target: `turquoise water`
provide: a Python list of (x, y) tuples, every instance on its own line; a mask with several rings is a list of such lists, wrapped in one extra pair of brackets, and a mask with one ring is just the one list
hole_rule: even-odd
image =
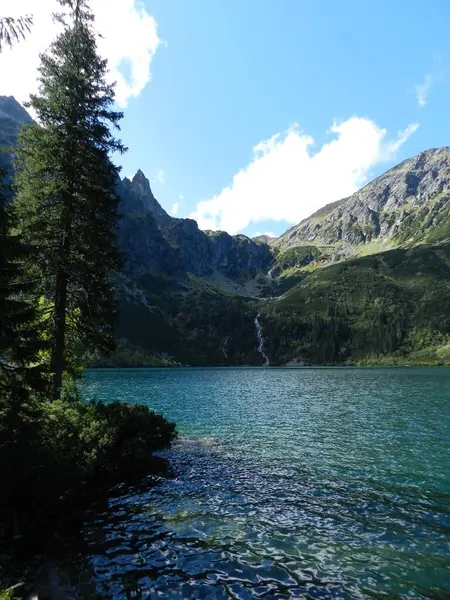
[(150, 598), (450, 598), (450, 369), (289, 369), (239, 368), (235, 369), (108, 370), (87, 371), (83, 388), (84, 397), (145, 403), (177, 423), (182, 438), (166, 455), (173, 467), (170, 478), (148, 478), (136, 486), (119, 486), (112, 490), (107, 507), (93, 509), (87, 517), (84, 534), (88, 546), (77, 560), (85, 567), (101, 598)]

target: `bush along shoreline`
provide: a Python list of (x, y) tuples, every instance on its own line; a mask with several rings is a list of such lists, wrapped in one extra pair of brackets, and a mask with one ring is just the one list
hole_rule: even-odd
[(66, 398), (46, 403), (35, 399), (25, 403), (16, 415), (2, 403), (0, 413), (0, 471), (2, 475), (2, 486), (0, 492), (0, 541), (3, 552), (0, 570), (0, 583), (6, 588), (16, 583), (13, 578), (17, 565), (45, 552), (46, 548), (57, 545), (59, 540), (79, 534), (85, 510), (113, 485), (151, 474), (167, 473), (167, 464), (153, 453), (168, 448), (177, 436), (175, 425), (145, 406), (118, 402), (107, 404)]

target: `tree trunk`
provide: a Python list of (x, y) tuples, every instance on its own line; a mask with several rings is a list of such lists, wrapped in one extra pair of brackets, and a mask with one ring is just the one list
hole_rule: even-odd
[(54, 324), (54, 342), (52, 347), (51, 366), (51, 371), (53, 374), (53, 399), (58, 400), (61, 396), (63, 373), (65, 364), (65, 343), (66, 321), (67, 287), (67, 273), (62, 269), (58, 274), (57, 279), (55, 301)]

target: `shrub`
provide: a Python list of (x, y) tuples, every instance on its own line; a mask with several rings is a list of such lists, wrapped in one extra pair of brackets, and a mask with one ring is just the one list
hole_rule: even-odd
[(2, 492), (0, 496), (0, 504), (4, 503), (3, 514), (11, 521), (18, 515), (26, 518), (48, 520), (52, 514), (61, 513), (63, 499), (70, 497), (74, 506), (95, 487), (147, 470), (152, 464), (154, 452), (169, 447), (176, 436), (175, 425), (144, 406), (115, 402), (110, 404), (90, 403), (67, 399), (49, 402), (32, 399), (26, 404), (19, 407), (0, 405), (0, 471), (2, 479)]

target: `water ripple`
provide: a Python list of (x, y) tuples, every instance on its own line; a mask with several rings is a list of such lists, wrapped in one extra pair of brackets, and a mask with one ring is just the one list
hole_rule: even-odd
[(111, 491), (107, 506), (95, 505), (87, 516), (83, 533), (87, 546), (77, 557), (101, 598), (335, 598), (339, 599), (384, 598), (393, 599), (450, 598), (450, 477), (449, 466), (450, 420), (448, 398), (450, 370), (312, 370), (250, 369), (90, 372), (87, 377), (85, 395), (108, 400), (117, 398), (117, 390), (122, 391), (125, 400), (146, 402), (179, 423), (184, 437), (165, 456), (173, 466), (171, 478), (148, 478), (135, 486), (119, 486)]

